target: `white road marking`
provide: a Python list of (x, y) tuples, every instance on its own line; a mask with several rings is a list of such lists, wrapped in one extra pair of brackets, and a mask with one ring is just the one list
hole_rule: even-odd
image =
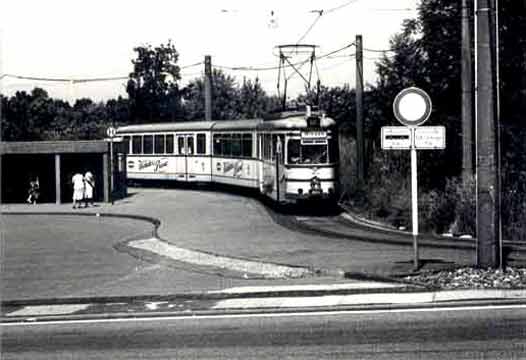
[(526, 309), (526, 304), (517, 304), (513, 305), (468, 306), (455, 307), (447, 306), (442, 307), (424, 308), (390, 309), (353, 310), (319, 311), (307, 312), (309, 311), (264, 313), (232, 314), (198, 315), (200, 314), (179, 316), (151, 317), (118, 318), (110, 319), (61, 320), (49, 321), (27, 322), (17, 322), (1, 323), (0, 327), (33, 326), (54, 325), (77, 324), (93, 324), (106, 323), (153, 322), (187, 320), (226, 319), (246, 318), (289, 317), (337, 316), (346, 315), (380, 314), (387, 313), (404, 313), (468, 311), (487, 310)]
[(164, 304), (168, 304), (168, 302), (167, 301), (164, 301), (160, 302), (149, 302), (145, 304), (145, 307), (149, 310), (156, 310), (160, 307), (158, 306)]
[(396, 283), (388, 283), (372, 281), (353, 281), (355, 282), (332, 284), (307, 284), (287, 285), (265, 286), (249, 286), (226, 288), (227, 289), (209, 291), (208, 293), (235, 294), (266, 292), (287, 291), (328, 291), (341, 290), (364, 289), (374, 289), (393, 288), (406, 287), (406, 284)]

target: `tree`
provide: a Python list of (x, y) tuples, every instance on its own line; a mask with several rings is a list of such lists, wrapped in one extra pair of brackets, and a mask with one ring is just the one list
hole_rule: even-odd
[[(378, 81), (373, 91), (376, 98), (372, 100), (379, 111), (374, 113), (373, 128), (377, 131), (384, 125), (397, 125), (392, 112), (392, 103), (397, 93), (405, 87), (414, 86), (424, 89), (431, 97), (433, 104), (433, 112), (426, 125), (446, 125), (447, 148), (443, 151), (422, 152), (419, 154), (420, 162), (419, 171), (423, 188), (443, 187), (447, 176), (455, 176), (460, 173), (462, 144), (461, 131), (461, 99), (460, 64), (461, 34), (460, 19), (461, 13), (460, 2), (455, 0), (424, 0), (420, 3), (417, 19), (405, 21), (401, 32), (393, 37), (390, 43), (391, 51), (387, 52), (377, 64)], [(374, 134), (373, 138), (380, 140), (379, 134)]]
[(130, 119), (129, 120), (130, 114), (129, 103), (128, 99), (125, 99), (120, 96), (116, 99), (111, 99), (106, 102), (106, 115), (111, 124), (115, 126), (124, 125), (128, 124)]
[(3, 100), (2, 123), (2, 140), (9, 141), (26, 141), (43, 140), (43, 134), (44, 130), (50, 127), (54, 117), (53, 100), (50, 99), (46, 91), (40, 88), (34, 88), (29, 95), (24, 91), (17, 92), (11, 98)]
[(242, 118), (259, 118), (269, 111), (270, 104), (270, 100), (263, 89), (257, 77), (253, 83), (250, 79), (243, 78), (243, 83), (239, 91), (239, 107)]
[(131, 117), (133, 122), (147, 121), (145, 122), (164, 121), (174, 121), (181, 113), (181, 95), (178, 83), (180, 79), (180, 69), (177, 63), (179, 55), (171, 41), (166, 44), (162, 44), (154, 48), (150, 45), (140, 46), (133, 49), (137, 54), (137, 58), (132, 61), (134, 67), (132, 73), (130, 73), (126, 89), (129, 97)]
[[(241, 113), (238, 107), (239, 103), (239, 90), (235, 78), (226, 74), (222, 71), (217, 69), (213, 69), (212, 74), (212, 120), (219, 120), (236, 119), (241, 118)], [(188, 84), (184, 91), (184, 100), (185, 118), (188, 120), (204, 120), (204, 78), (196, 78)]]

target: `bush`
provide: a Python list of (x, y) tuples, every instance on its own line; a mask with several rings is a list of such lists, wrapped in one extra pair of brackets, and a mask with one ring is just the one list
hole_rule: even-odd
[(446, 179), (445, 189), (443, 191), (437, 190), (433, 190), (421, 196), (420, 207), (422, 210), (422, 218), (425, 229), (438, 233), (451, 232), (455, 234), (475, 234), (476, 199), (475, 188), (475, 183), (473, 179), (465, 184), (458, 178)]
[(524, 220), (526, 212), (526, 194), (523, 193), (514, 189), (506, 192), (502, 195), (501, 205), (501, 213), (503, 228), (503, 238), (507, 240), (520, 241), (526, 241), (526, 224)]

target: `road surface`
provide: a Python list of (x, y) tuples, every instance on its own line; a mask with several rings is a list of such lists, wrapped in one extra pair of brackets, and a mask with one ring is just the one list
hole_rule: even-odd
[(33, 323), (2, 325), (2, 359), (129, 359), (248, 359), (252, 358), (265, 359), (287, 358), (304, 359), (517, 359), (526, 357), (526, 309), (524, 305), (513, 307), (428, 309), (277, 314), (222, 315), (218, 316), (109, 320), (78, 322)]

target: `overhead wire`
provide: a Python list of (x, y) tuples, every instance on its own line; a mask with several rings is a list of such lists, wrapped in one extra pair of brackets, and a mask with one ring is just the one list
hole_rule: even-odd
[[(3, 80), (5, 78), (12, 78), (22, 80), (40, 81), (47, 82), (59, 82), (76, 84), (78, 83), (101, 82), (110, 81), (125, 80), (129, 79), (129, 76), (98, 77), (94, 78), (57, 78), (47, 77), (29, 76), (13, 74), (6, 73), (0, 76), (0, 80)], [(188, 65), (180, 66), (180, 69), (185, 69), (197, 66), (202, 64), (205, 62), (198, 62)]]
[(297, 40), (296, 44), (299, 44), (308, 34), (316, 24), (321, 18), (323, 14), (323, 10), (320, 10), (318, 14), (318, 16), (314, 21), (303, 35)]
[(296, 44), (299, 44), (310, 32), (321, 18), (324, 14), (328, 14), (339, 10), (352, 4), (353, 3), (357, 2), (359, 0), (351, 0), (339, 6), (330, 9), (326, 9), (312, 10), (309, 12), (313, 13), (317, 13), (318, 15), (305, 32), (297, 41)]

